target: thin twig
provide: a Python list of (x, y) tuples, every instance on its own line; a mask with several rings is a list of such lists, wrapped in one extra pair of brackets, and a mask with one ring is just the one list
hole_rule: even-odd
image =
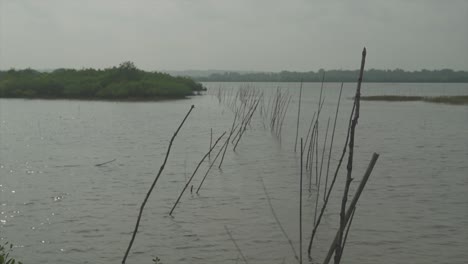
[(330, 118), (329, 118), (327, 122), (327, 126), (326, 131), (324, 143), (322, 153), (320, 169), (320, 172), (318, 180), (316, 198), (315, 202), (314, 219), (314, 224), (316, 223), (318, 208), (319, 201), (320, 199), (320, 195), (321, 179), (323, 163), (327, 140)]
[(300, 169), (300, 175), (299, 194), (299, 247), (300, 245), (299, 254), (299, 263), (302, 264), (303, 257), (302, 250), (302, 192), (303, 186), (302, 188), (303, 176), (303, 140), (301, 136), (301, 150)]
[(333, 128), (331, 141), (329, 151), (327, 166), (326, 178), (324, 190), (324, 200), (325, 202), (328, 184), (329, 171), (331, 158), (331, 155), (333, 147), (334, 138), (335, 134), (336, 126), (338, 115), (341, 98), (342, 91), (343, 87), (343, 83), (342, 82), (341, 86), (336, 110), (334, 124)]
[(298, 137), (299, 129), (300, 113), (301, 107), (301, 103), (302, 91), (303, 83), (301, 79), (300, 88), (299, 99), (298, 108), (297, 123), (296, 128), (296, 132), (295, 145), (294, 152), (296, 152), (297, 146)]
[(342, 247), (343, 235), (345, 231), (346, 223), (345, 215), (349, 189), (352, 181), (352, 174), (354, 147), (355, 132), (359, 117), (360, 103), (360, 92), (364, 69), (366, 54), (366, 50), (364, 47), (362, 54), (360, 73), (357, 86), (355, 100), (355, 110), (354, 117), (352, 123), (350, 132), (349, 151), (347, 167), (347, 173), (346, 182), (343, 194), (340, 215), (340, 223), (339, 236), (335, 246), (335, 264), (339, 264), (341, 259), (341, 251)]
[(283, 235), (288, 242), (295, 257), (295, 259), (299, 261), (299, 257), (298, 256), (295, 248), (294, 245), (282, 225), (276, 213), (272, 204), (271, 199), (265, 185), (262, 177), (260, 177), (260, 178), (264, 192), (268, 202), (272, 215), (275, 220), (276, 223), (280, 229)]
[(341, 254), (341, 258), (342, 258), (344, 250), (347, 240), (348, 236), (352, 223), (356, 210), (356, 206), (353, 210), (348, 224), (347, 227), (343, 242)]
[(204, 182), (209, 172), (215, 163), (216, 161), (223, 149), (229, 142), (227, 139), (224, 144), (220, 149), (214, 159), (211, 163), (203, 178), (198, 187), (196, 191), (196, 194), (198, 194), (200, 189)]
[(235, 246), (237, 250), (242, 258), (245, 264), (248, 264), (248, 262), (246, 258), (242, 252), (240, 248), (230, 232), (226, 225), (224, 227), (226, 231), (226, 232)]
[(141, 205), (135, 228), (133, 232), (132, 237), (129, 244), (122, 261), (122, 264), (126, 264), (125, 263), (134, 241), (137, 233), (144, 208), (147, 202), (149, 197), (155, 186), (165, 166), (174, 140), (182, 126), (185, 122), (191, 112), (194, 108), (193, 104), (190, 109), (172, 137), (169, 144), (164, 161), (159, 170), (157, 175), (144, 199), (143, 203)]
[[(348, 208), (345, 215), (345, 219), (346, 223), (348, 222), (354, 209), (365, 186), (379, 157), (379, 154), (375, 153), (373, 153), (373, 155), (364, 175)], [(333, 242), (332, 243), (329, 250), (325, 260), (324, 260), (323, 264), (328, 264), (335, 250), (336, 244), (340, 234), (340, 230), (338, 230)]]
[(103, 163), (96, 164), (95, 166), (100, 167), (98, 166), (103, 166), (104, 165), (115, 161), (117, 159), (112, 159), (114, 160), (107, 161)]
[[(210, 150), (212, 146), (212, 142), (213, 130), (214, 129), (210, 128), (210, 144), (209, 148)], [(208, 156), (211, 161), (211, 156), (209, 153), (209, 156)]]
[[(231, 137), (235, 130), (235, 125), (237, 118), (238, 115), (236, 111), (236, 113), (232, 124), (231, 130), (228, 137), (227, 141), (230, 142), (228, 141), (232, 138)], [(225, 155), (229, 144), (226, 144), (224, 150), (221, 161), (220, 162), (218, 168), (220, 169), (222, 164), (224, 160)]]
[(332, 191), (335, 183), (345, 155), (346, 153), (347, 148), (349, 139), (352, 117), (354, 112), (355, 107), (354, 103), (353, 106), (348, 123), (349, 124), (348, 126), (345, 143), (343, 147), (342, 153), (338, 162), (337, 166), (335, 170), (334, 176), (330, 185), (330, 188), (328, 189), (327, 196), (323, 204), (318, 218), (315, 224), (314, 225), (309, 243), (308, 252), (309, 258), (311, 258), (311, 250), (312, 246), (318, 227), (319, 226), (324, 213), (326, 208)]
[(169, 214), (170, 215), (172, 215), (173, 212), (179, 202), (185, 191), (194, 177), (197, 171), (203, 162), (209, 154), (214, 148), (222, 137), (227, 133), (225, 131), (215, 142), (211, 149), (205, 154), (198, 164), (196, 168), (189, 179), (178, 197)]

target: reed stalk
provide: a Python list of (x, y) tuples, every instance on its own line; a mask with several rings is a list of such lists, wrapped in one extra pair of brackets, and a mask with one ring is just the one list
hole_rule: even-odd
[(301, 79), (300, 88), (299, 98), (298, 107), (298, 112), (297, 119), (296, 130), (295, 145), (294, 152), (296, 152), (297, 146), (298, 137), (299, 129), (300, 117), (301, 103), (302, 91), (303, 83)]
[[(214, 129), (210, 128), (210, 144), (209, 148), (210, 150), (212, 146), (212, 142), (213, 130)], [(210, 160), (211, 160), (211, 156), (210, 153), (208, 157), (209, 159)]]
[(142, 215), (143, 212), (146, 204), (157, 182), (160, 177), (162, 172), (164, 169), (169, 156), (172, 145), (175, 138), (188, 117), (194, 108), (193, 104), (190, 109), (179, 126), (176, 130), (171, 139), (167, 150), (165, 158), (153, 182), (142, 203), (140, 209), (137, 219), (137, 221), (130, 241), (126, 251), (122, 260), (122, 264), (125, 264), (127, 258), (135, 239), (136, 235), (138, 231)]
[(228, 226), (224, 226), (226, 232), (235, 246), (238, 252), (242, 258), (245, 264), (248, 264), (248, 262), (246, 258), (242, 252), (236, 241), (233, 237), (231, 233), (227, 227)]
[[(349, 220), (355, 208), (361, 194), (368, 180), (377, 161), (379, 157), (379, 154), (375, 153), (373, 153), (373, 155), (364, 175), (348, 208), (345, 215), (345, 222), (347, 223)], [(328, 264), (336, 248), (337, 241), (339, 238), (341, 230), (338, 230), (333, 242), (332, 243), (323, 264)]]
[(329, 151), (328, 159), (327, 164), (327, 168), (325, 184), (324, 191), (324, 202), (326, 198), (327, 189), (328, 185), (329, 171), (330, 167), (331, 155), (333, 147), (335, 133), (337, 120), (338, 116), (339, 108), (340, 106), (341, 96), (343, 88), (343, 84), (342, 82), (341, 86), (338, 100), (337, 105), (334, 122), (331, 140)]
[(341, 209), (340, 216), (340, 226), (338, 239), (335, 246), (335, 264), (339, 264), (341, 257), (342, 244), (343, 240), (343, 235), (345, 231), (346, 226), (346, 222), (345, 215), (349, 189), (352, 181), (352, 172), (353, 164), (355, 132), (359, 117), (360, 103), (360, 93), (365, 63), (366, 54), (366, 50), (364, 47), (362, 54), (361, 66), (360, 71), (356, 92), (355, 101), (355, 111), (353, 120), (351, 125), (349, 147), (349, 151), (347, 167), (347, 174), (345, 187), (342, 199)]
[(225, 142), (218, 152), (214, 159), (211, 163), (205, 174), (196, 191), (196, 194), (198, 194), (200, 189), (202, 186), (209, 172), (215, 163), (220, 154), (223, 150), (223, 149), (229, 142), (227, 139)]
[[(321, 159), (320, 171), (317, 186), (317, 190), (315, 203), (314, 218), (314, 224), (316, 223), (318, 208), (320, 194), (321, 180), (322, 170), (324, 157), (326, 146), (327, 139), (329, 126), (330, 121), (330, 117), (327, 122), (327, 126), (326, 131), (325, 138), (323, 146), (322, 154)], [(316, 164), (316, 169), (318, 165), (319, 164)]]
[(185, 191), (191, 182), (199, 168), (208, 155), (214, 148), (222, 137), (227, 133), (225, 131), (215, 142), (211, 149), (206, 153), (200, 161), (189, 179), (186, 183), (183, 189), (178, 197), (169, 214), (171, 217), (174, 210), (178, 204)]
[(301, 137), (301, 145), (300, 174), (299, 194), (299, 247), (300, 245), (299, 254), (299, 263), (302, 264), (303, 259), (302, 248), (302, 200), (302, 194), (303, 170), (303, 140)]
[(280, 221), (276, 213), (272, 204), (271, 199), (269, 195), (265, 185), (262, 177), (260, 177), (260, 178), (264, 192), (268, 202), (272, 215), (275, 220), (275, 221), (283, 235), (288, 242), (293, 253), (295, 257), (295, 259), (299, 261), (299, 258), (297, 254), (296, 250), (292, 241), (289, 237)]
[(328, 204), (329, 199), (335, 183), (345, 155), (346, 153), (347, 148), (349, 139), (351, 124), (353, 114), (354, 112), (355, 106), (353, 103), (353, 108), (352, 108), (348, 124), (350, 124), (348, 126), (345, 143), (343, 147), (342, 153), (338, 162), (332, 181), (328, 190), (326, 198), (321, 208), (321, 210), (318, 218), (315, 224), (314, 225), (309, 243), (308, 252), (309, 258), (311, 258), (311, 250), (316, 233), (326, 208)]
[[(237, 118), (238, 114), (236, 113), (234, 117), (234, 118), (230, 132), (228, 138), (227, 137), (227, 142), (229, 142), (233, 133), (235, 129), (235, 125)], [(224, 148), (224, 152), (223, 153), (222, 158), (218, 167), (220, 170), (221, 168), (221, 166), (224, 160), (225, 155), (229, 144), (226, 144)]]
[(357, 208), (356, 206), (352, 212), (349, 222), (347, 225), (347, 227), (345, 235), (343, 241), (341, 256), (341, 258), (342, 258), (344, 250), (347, 240), (348, 236), (354, 217), (354, 216)]

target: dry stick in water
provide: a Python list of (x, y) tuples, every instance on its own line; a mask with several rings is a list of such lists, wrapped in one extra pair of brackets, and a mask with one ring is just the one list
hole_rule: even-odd
[[(311, 130), (314, 123), (316, 112), (314, 112), (313, 117), (312, 117), (308, 131), (306, 135), (306, 139), (304, 143), (304, 149), (307, 146), (308, 140), (309, 139)], [(307, 166), (306, 167), (307, 169)]]
[(298, 108), (297, 123), (296, 128), (296, 132), (295, 145), (294, 152), (296, 152), (297, 146), (298, 137), (299, 129), (300, 114), (301, 106), (301, 101), (302, 91), (303, 83), (301, 79), (300, 88), (299, 99)]
[(243, 117), (241, 122), (239, 128), (234, 136), (232, 142), (231, 142), (233, 145), (235, 140), (236, 142), (236, 138), (240, 137), (242, 132), (243, 128), (246, 127), (246, 123), (249, 116), (250, 116), (250, 112), (252, 111), (253, 107), (254, 106), (250, 107), (249, 108), (247, 113), (245, 113), (245, 108), (248, 106), (244, 104), (244, 106), (242, 116)]
[[(210, 128), (210, 145), (209, 149), (211, 149), (212, 145), (212, 142), (213, 130), (214, 129)], [(208, 158), (211, 160), (211, 155), (209, 154)]]
[(319, 144), (318, 127), (318, 123), (317, 126), (316, 138), (315, 143), (316, 143), (315, 150), (315, 176), (316, 182), (315, 180), (315, 185), (318, 185), (318, 180), (319, 176), (318, 165), (319, 151), (318, 153), (319, 148)]
[(235, 246), (237, 250), (242, 258), (245, 264), (248, 264), (246, 257), (245, 257), (240, 248), (235, 240), (227, 227), (228, 226), (224, 226), (224, 227), (226, 231), (226, 232)]
[(196, 194), (198, 194), (200, 189), (204, 182), (209, 172), (215, 163), (220, 154), (223, 150), (223, 149), (227, 144), (228, 146), (229, 141), (227, 139), (225, 142), (218, 152), (214, 159), (211, 163), (203, 178), (198, 187), (196, 191)]
[(314, 220), (314, 225), (316, 222), (318, 209), (318, 205), (320, 198), (319, 194), (320, 196), (321, 179), (323, 163), (326, 146), (327, 139), (329, 126), (330, 121), (330, 117), (327, 122), (327, 126), (326, 131), (324, 143), (322, 153), (320, 169), (319, 177), (317, 187), (316, 199), (315, 203)]
[[(316, 136), (316, 126), (313, 127), (310, 144), (308, 149), (307, 162), (306, 166), (309, 166), (308, 164), (311, 163), (313, 163), (314, 151)], [(312, 187), (312, 179), (313, 167), (310, 165), (310, 168), (308, 168), (309, 172), (309, 193), (311, 193)]]
[(324, 142), (323, 148), (322, 151), (321, 161), (320, 168), (319, 179), (318, 184), (320, 189), (320, 186), (322, 175), (323, 164), (325, 151), (326, 149), (326, 145), (328, 137), (328, 133), (329, 129), (330, 118), (328, 118), (327, 124), (325, 137)]
[(107, 161), (103, 163), (96, 164), (95, 166), (99, 167), (104, 165), (107, 164), (108, 164), (115, 161), (117, 159), (112, 159), (114, 160)]
[[(323, 91), (324, 81), (325, 74), (322, 75), (322, 80), (321, 85), (319, 98), (317, 114), (317, 117), (315, 121), (314, 127), (316, 130), (316, 136), (317, 138), (315, 142), (315, 143), (318, 148), (318, 137), (319, 123), (320, 115), (324, 100), (322, 102), (322, 95)], [(310, 165), (310, 169), (313, 169), (313, 160), (312, 158), (312, 162)], [(316, 174), (316, 183), (317, 185), (317, 180), (318, 174)]]
[(343, 240), (342, 250), (341, 254), (341, 258), (342, 258), (344, 249), (347, 241), (348, 236), (352, 223), (356, 210), (356, 206), (352, 212), (349, 222), (347, 226), (346, 232)]
[(215, 142), (211, 149), (205, 154), (198, 164), (196, 168), (187, 182), (172, 208), (169, 214), (170, 215), (172, 215), (173, 212), (180, 200), (183, 194), (187, 188), (194, 177), (197, 171), (201, 165), (208, 155), (214, 148), (222, 137), (227, 133), (225, 131)]
[(244, 125), (244, 128), (241, 127), (242, 131), (239, 136), (237, 141), (233, 149), (235, 151), (237, 146), (239, 142), (242, 137), (242, 136), (245, 132), (248, 124), (249, 124), (252, 117), (254, 113), (257, 108), (259, 101), (260, 100), (257, 100), (255, 105), (254, 105), (253, 109), (250, 113), (250, 114), (247, 119)]
[(300, 254), (299, 263), (302, 264), (302, 260), (303, 256), (302, 251), (302, 194), (303, 170), (303, 140), (301, 137), (301, 148), (300, 167), (300, 175), (299, 194), (299, 244), (300, 248), (299, 250)]
[(279, 87), (278, 86), (274, 100), (274, 104), (272, 107), (272, 112), (271, 123), (270, 127), (272, 132), (276, 131), (275, 130), (276, 125), (278, 116), (279, 108), (281, 97), (281, 91)]
[(366, 54), (366, 50), (364, 47), (362, 54), (361, 66), (360, 71), (356, 92), (355, 101), (355, 111), (353, 120), (351, 125), (349, 146), (349, 150), (347, 168), (347, 175), (345, 187), (342, 199), (341, 209), (340, 216), (340, 223), (339, 236), (335, 246), (335, 264), (339, 264), (341, 257), (341, 252), (342, 246), (343, 236), (346, 226), (346, 221), (345, 217), (349, 188), (351, 184), (352, 178), (352, 171), (354, 148), (355, 131), (358, 121), (359, 117), (360, 103), (360, 93), (365, 63)]
[[(231, 130), (228, 137), (227, 141), (229, 142), (230, 139), (235, 129), (235, 123), (237, 119), (238, 114), (236, 112), (233, 123), (232, 124)], [(225, 155), (228, 145), (229, 144), (227, 144), (224, 149), (224, 151), (222, 157), (222, 158), (218, 167), (220, 169), (222, 164), (224, 160)]]
[(283, 126), (284, 121), (288, 108), (291, 98), (291, 96), (288, 96), (288, 99), (282, 115), (281, 121), (279, 127), (278, 137), (281, 139), (282, 128)]
[(336, 110), (334, 124), (333, 128), (331, 141), (329, 151), (327, 166), (326, 178), (325, 182), (324, 193), (324, 202), (326, 198), (326, 196), (328, 184), (329, 171), (331, 158), (331, 155), (333, 147), (334, 138), (336, 127), (337, 120), (339, 109), (342, 91), (343, 87), (343, 83), (342, 82), (341, 86)]
[[(319, 109), (315, 120), (315, 122), (313, 118), (312, 120), (314, 125), (313, 127), (312, 134), (313, 137), (315, 129), (318, 129), (318, 121), (320, 113), (324, 103), (324, 101), (323, 99), (320, 103), (319, 101)], [(309, 166), (311, 170), (312, 168), (312, 164), (309, 165), (309, 161), (310, 151), (314, 149), (313, 148), (314, 145), (309, 145), (306, 161), (306, 168), (309, 169)], [(315, 117), (315, 113), (314, 111), (314, 115)], [(312, 142), (312, 138), (311, 136), (311, 140)], [(313, 159), (312, 160), (313, 162)]]
[(332, 191), (335, 183), (345, 155), (346, 153), (348, 143), (349, 139), (352, 117), (354, 112), (355, 107), (354, 103), (352, 108), (348, 124), (349, 123), (347, 131), (345, 143), (343, 148), (342, 153), (335, 170), (334, 176), (330, 185), (330, 188), (328, 189), (327, 196), (322, 206), (321, 211), (316, 223), (314, 225), (309, 243), (308, 252), (309, 258), (311, 258), (311, 250), (312, 246), (318, 227), (319, 226), (327, 205)]
[(287, 240), (296, 259), (297, 260), (299, 261), (299, 257), (297, 256), (296, 249), (295, 249), (291, 239), (290, 239), (282, 225), (273, 207), (270, 196), (269, 195), (266, 188), (262, 177), (260, 177), (261, 182), (270, 208), (272, 215), (281, 231), (283, 235), (286, 239)]
[[(379, 157), (379, 154), (375, 153), (374, 152), (372, 158), (364, 175), (348, 208), (345, 215), (345, 222), (348, 223), (352, 213), (354, 210), (361, 194), (367, 182), (376, 163)], [(336, 247), (337, 242), (338, 238), (339, 240), (340, 230), (338, 230), (333, 242), (332, 243), (329, 250), (325, 260), (324, 260), (323, 264), (328, 264), (334, 252)]]
[(154, 188), (161, 174), (164, 169), (166, 163), (174, 140), (182, 126), (188, 117), (191, 112), (194, 108), (193, 104), (190, 109), (172, 137), (169, 144), (164, 161), (159, 170), (157, 175), (150, 188), (142, 204), (141, 205), (139, 213), (133, 234), (125, 254), (122, 261), (122, 264), (126, 264), (125, 263), (134, 241), (137, 233), (144, 208), (152, 191)]

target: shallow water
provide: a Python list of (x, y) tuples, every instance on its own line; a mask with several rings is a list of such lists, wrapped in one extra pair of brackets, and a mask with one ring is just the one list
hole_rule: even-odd
[[(279, 219), (298, 251), (298, 214), (299, 156), (294, 150), (296, 128), (298, 83), (255, 83), (247, 85), (264, 90), (267, 99), (280, 85), (293, 96), (285, 121), (281, 140), (272, 134), (258, 112), (235, 152), (229, 149), (221, 170), (213, 168), (198, 196), (187, 192), (171, 218), (168, 213), (189, 176), (209, 147), (210, 127), (216, 137), (231, 126), (234, 114), (213, 95), (220, 88), (225, 92), (248, 84), (230, 83), (206, 83), (210, 94), (185, 100), (160, 102), (118, 102), (0, 99), (0, 238), (15, 243), (14, 254), (26, 263), (119, 263), (130, 239), (140, 204), (163, 160), (170, 138), (192, 103), (196, 107), (176, 139), (164, 172), (146, 207), (141, 226), (127, 263), (151, 263), (152, 257), (157, 256), (165, 263), (234, 263), (239, 255), (223, 226), (227, 226), (250, 263), (295, 263), (294, 254), (273, 218), (261, 183), (263, 179)], [(381, 155), (359, 202), (344, 254), (347, 263), (465, 263), (468, 258), (468, 152), (468, 107), (416, 102), (377, 102), (363, 101), (357, 130), (355, 163), (354, 168), (355, 186), (363, 174), (373, 152)], [(468, 94), (468, 84), (364, 84), (363, 95), (395, 94), (404, 95), (453, 95)], [(324, 216), (313, 250), (314, 263), (322, 260), (336, 231), (344, 173), (340, 173), (330, 207)], [(344, 140), (355, 84), (345, 84), (335, 138), (331, 168), (335, 168)], [(304, 138), (318, 101), (321, 84), (304, 84), (300, 133)], [(340, 84), (326, 83), (324, 92), (325, 102), (321, 118), (319, 135), (323, 143), (328, 116), (333, 118)], [(313, 184), (309, 195), (308, 179), (304, 181), (304, 253), (312, 227), (317, 187)], [(197, 187), (208, 166), (206, 161), (195, 176), (193, 186)], [(114, 159), (115, 161), (100, 167), (94, 165)]]

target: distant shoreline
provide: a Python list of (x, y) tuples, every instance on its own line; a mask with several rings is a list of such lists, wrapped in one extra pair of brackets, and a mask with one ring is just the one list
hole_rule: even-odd
[[(337, 82), (356, 82), (360, 73), (356, 70), (320, 70), (316, 72), (311, 71), (307, 72), (294, 72), (290, 71), (274, 72), (230, 72), (214, 73), (204, 76), (194, 76), (186, 75), (197, 81), (202, 82), (302, 82)], [(381, 70), (371, 69), (365, 71), (363, 81), (369, 83), (369, 82), (382, 83), (468, 83), (468, 71), (456, 71), (448, 69), (438, 70), (405, 71), (400, 69), (392, 70)]]
[[(239, 83), (301, 83), (299, 82), (308, 83), (320, 83), (323, 81), (303, 81), (299, 80), (291, 81), (270, 81), (272, 80), (266, 81), (246, 81), (248, 80), (243, 81), (239, 80), (240, 81), (233, 81), (203, 80), (199, 80), (195, 78), (194, 79), (194, 80), (205, 83), (214, 83), (219, 82), (234, 83), (238, 82)], [(446, 81), (434, 81), (430, 82), (416, 81), (411, 82), (407, 81), (363, 81), (363, 84), (368, 83), (384, 83), (393, 84), (416, 83), (426, 84), (431, 83), (437, 84), (438, 83), (442, 84), (446, 83), (455, 84), (468, 84), (468, 80), (466, 81), (460, 82), (452, 81), (454, 82)], [(353, 81), (330, 81), (324, 80), (324, 83), (357, 83), (357, 80)]]
[(361, 100), (366, 101), (374, 101), (397, 102), (408, 102), (417, 101), (434, 103), (438, 103), (456, 105), (468, 105), (468, 95), (458, 96), (406, 96), (384, 95), (378, 96), (361, 96)]

